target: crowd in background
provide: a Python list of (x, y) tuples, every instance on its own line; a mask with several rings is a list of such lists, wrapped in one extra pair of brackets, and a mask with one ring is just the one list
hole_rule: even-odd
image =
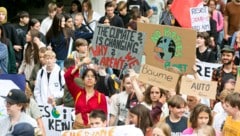
[[(213, 70), (212, 81), (217, 81), (218, 85), (216, 92), (216, 99), (203, 102), (203, 98), (180, 94), (179, 89), (182, 76), (187, 76), (176, 68), (172, 67), (166, 70), (181, 75), (179, 79), (179, 83), (175, 90), (167, 90), (138, 81), (138, 73), (131, 69), (129, 69), (127, 74), (122, 74), (121, 70), (114, 69), (110, 67), (100, 66), (92, 63), (90, 50), (92, 45), (91, 42), (95, 28), (98, 23), (106, 25), (119, 27), (131, 30), (137, 30), (137, 22), (167, 25), (181, 27), (171, 12), (171, 6), (174, 0), (129, 0), (125, 1), (107, 0), (105, 3), (105, 12), (104, 16), (94, 11), (91, 0), (72, 0), (70, 11), (65, 11), (63, 2), (48, 3), (48, 16), (41, 21), (36, 18), (31, 18), (31, 14), (23, 10), (17, 14), (19, 21), (15, 24), (8, 22), (8, 10), (4, 7), (0, 7), (0, 74), (24, 74), (26, 79), (26, 90), (12, 89), (5, 98), (8, 117), (0, 121), (0, 136), (10, 133), (20, 132), (22, 122), (30, 123), (28, 134), (33, 135), (37, 133), (46, 136), (45, 127), (42, 120), (42, 115), (39, 109), (38, 105), (50, 105), (54, 107), (58, 105), (62, 105), (75, 108), (75, 120), (73, 124), (73, 129), (78, 129), (133, 124), (138, 128), (140, 128), (145, 136), (182, 136), (196, 135), (217, 136), (222, 135), (227, 136), (231, 135), (240, 136), (240, 93), (234, 91), (238, 72), (237, 68), (240, 62), (240, 0), (203, 0), (203, 5), (208, 7), (209, 15), (210, 30), (205, 32), (197, 32), (196, 41), (196, 55), (196, 61), (223, 64), (218, 68)], [(73, 40), (73, 49), (69, 52), (70, 44)], [(196, 67), (193, 66), (194, 71), (197, 72)], [(198, 79), (197, 73), (193, 77)], [(38, 129), (33, 132), (33, 127)]]

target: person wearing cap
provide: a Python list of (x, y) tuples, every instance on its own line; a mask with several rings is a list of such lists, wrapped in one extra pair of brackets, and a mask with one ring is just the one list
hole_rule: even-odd
[(35, 132), (34, 131), (34, 127), (32, 127), (32, 125), (28, 123), (22, 122), (24, 123), (19, 123), (14, 126), (13, 131), (7, 134), (6, 136), (34, 136)]
[(26, 96), (24, 92), (18, 89), (11, 89), (7, 95), (8, 96), (0, 96), (3, 97), (5, 99), (6, 103), (6, 107), (8, 116), (1, 119), (0, 122), (0, 134), (1, 136), (13, 131), (15, 125), (19, 123), (25, 122), (31, 124), (33, 128), (34, 127), (37, 127), (37, 123), (36, 120), (35, 120), (25, 113), (25, 110), (27, 106), (28, 101)]
[(223, 79), (224, 79), (228, 76), (230, 76), (236, 78), (237, 74), (237, 67), (234, 63), (234, 59), (235, 57), (234, 53), (235, 53), (234, 49), (229, 47), (230, 46), (225, 46), (221, 51), (221, 58), (222, 66), (218, 67), (218, 68), (213, 70), (212, 77), (212, 81), (216, 81), (218, 82), (217, 91), (217, 97), (220, 94), (223, 88), (223, 86), (221, 84), (223, 83)]

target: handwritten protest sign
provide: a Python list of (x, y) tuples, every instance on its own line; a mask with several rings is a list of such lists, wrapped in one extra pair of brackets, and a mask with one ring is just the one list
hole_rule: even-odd
[(139, 80), (145, 83), (165, 89), (170, 90), (175, 90), (179, 77), (179, 75), (162, 69), (145, 64), (141, 68), (138, 79)]
[(212, 63), (202, 62), (200, 61), (196, 63), (198, 75), (199, 75), (201, 80), (204, 80), (211, 81), (212, 74), (213, 70), (218, 68), (219, 67), (223, 65), (221, 64), (216, 63)]
[(237, 78), (235, 86), (235, 90), (236, 92), (240, 92), (240, 67), (238, 67), (238, 71)]
[(68, 130), (72, 129), (72, 125), (74, 120), (73, 119), (71, 115), (74, 109), (62, 106), (56, 106), (56, 109), (49, 105), (44, 105), (46, 106), (40, 105), (39, 106), (39, 107), (43, 116), (42, 117), (43, 122), (45, 127), (46, 133), (47, 135), (52, 136), (60, 136), (62, 131), (67, 130)]
[(96, 64), (102, 65), (121, 70), (129, 69), (133, 69), (137, 72), (139, 72), (140, 68), (141, 60), (143, 54), (145, 34), (144, 33), (130, 30), (112, 26), (109, 26), (98, 24), (95, 29), (95, 30), (92, 42), (93, 47), (92, 47), (90, 51), (92, 56), (92, 61)]
[(108, 127), (102, 128), (98, 128), (82, 129), (76, 130), (64, 131), (60, 134), (63, 136), (143, 136), (143, 135), (142, 131), (138, 128), (137, 128), (132, 125), (125, 125), (123, 126)]
[(180, 92), (183, 94), (194, 96), (203, 97), (211, 99), (215, 99), (217, 87), (217, 82), (213, 81), (205, 81), (201, 80), (191, 79), (185, 76), (183, 76), (181, 81)]
[(200, 32), (209, 31), (210, 29), (210, 23), (209, 18), (208, 7), (206, 6), (202, 7), (196, 7), (190, 8), (190, 15), (192, 28)]
[(146, 55), (146, 64), (147, 64), (161, 68), (165, 69), (174, 66), (172, 67), (177, 67), (180, 71), (188, 73), (193, 73), (192, 68), (195, 63), (196, 47), (195, 48), (196, 42), (196, 37), (197, 35), (195, 30), (183, 28), (168, 26), (162, 25), (148, 24), (138, 23), (138, 31), (145, 32), (146, 34), (146, 46), (144, 47), (144, 51)]

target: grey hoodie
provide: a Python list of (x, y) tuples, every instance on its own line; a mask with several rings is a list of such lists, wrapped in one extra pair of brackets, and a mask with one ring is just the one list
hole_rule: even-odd
[(8, 59), (8, 50), (6, 45), (0, 42), (0, 74), (4, 73), (5, 75), (7, 73)]

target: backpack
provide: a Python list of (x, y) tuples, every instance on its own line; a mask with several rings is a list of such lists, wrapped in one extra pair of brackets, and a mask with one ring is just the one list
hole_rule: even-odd
[[(107, 89), (109, 93), (108, 96), (110, 96), (114, 94), (115, 94), (115, 93), (120, 91), (120, 86), (121, 82), (119, 78), (114, 74), (111, 75), (107, 74), (104, 79), (104, 84)], [(111, 86), (110, 81), (110, 77), (113, 81), (113, 83)]]
[[(61, 90), (65, 87), (64, 86), (62, 83), (61, 78), (62, 80), (61, 73), (61, 68), (59, 71), (59, 75), (58, 73), (59, 77), (58, 79), (59, 79), (60, 88)], [(41, 79), (43, 75), (43, 71), (45, 70), (41, 69), (40, 77)]]

